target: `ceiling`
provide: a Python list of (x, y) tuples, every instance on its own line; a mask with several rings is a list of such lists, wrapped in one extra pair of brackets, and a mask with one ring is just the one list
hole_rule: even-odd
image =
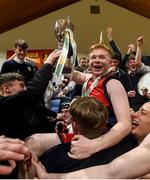
[[(0, 33), (2, 33), (7, 31), (18, 26), (35, 19), (49, 13), (61, 8), (62, 8), (73, 3), (80, 1), (81, 0), (0, 0), (0, 18), (1, 16), (0, 20)], [(148, 18), (150, 18), (150, 0), (106, 0), (108, 1), (128, 9), (139, 14)]]
[(132, 11), (141, 15), (145, 17), (150, 18), (150, 0), (106, 0), (120, 6)]
[(0, 33), (6, 32), (7, 31), (18, 26), (35, 19), (49, 13), (79, 1), (81, 0), (0, 0)]
[[(54, 33), (54, 24), (57, 19), (64, 18), (70, 16), (73, 24), (75, 25), (74, 33), (74, 37), (77, 44), (78, 54), (87, 54), (89, 46), (93, 43), (97, 42), (101, 31), (103, 31), (104, 42), (109, 45), (106, 32), (106, 28), (110, 25), (113, 29), (113, 37), (119, 46), (122, 53), (125, 53), (128, 43), (136, 43), (136, 38), (142, 35), (144, 36), (144, 44), (143, 53), (149, 56), (150, 52), (150, 38), (149, 34), (150, 28), (150, 0), (0, 0), (0, 57), (0, 61), (5, 59), (5, 52), (12, 47), (13, 42), (17, 39), (24, 39), (28, 42), (30, 49), (43, 49), (56, 48), (57, 42)], [(92, 14), (90, 10), (91, 10), (91, 6), (100, 6), (100, 14)], [(130, 9), (134, 8), (134, 12), (129, 10)], [(140, 13), (134, 13), (138, 11)]]

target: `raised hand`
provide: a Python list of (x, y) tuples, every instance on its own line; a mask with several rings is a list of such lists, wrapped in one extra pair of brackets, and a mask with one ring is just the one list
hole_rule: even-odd
[(143, 46), (144, 42), (144, 40), (143, 36), (140, 36), (137, 40), (137, 46), (139, 46), (139, 47)]
[(107, 27), (106, 31), (109, 42), (110, 41), (112, 40), (112, 27)]
[(53, 51), (47, 58), (44, 63), (45, 64), (46, 63), (50, 63), (48, 64), (54, 65), (54, 64), (60, 55), (61, 54), (61, 50), (57, 49)]
[(129, 44), (128, 47), (128, 54), (130, 54), (134, 52), (135, 52), (135, 45), (133, 44)]

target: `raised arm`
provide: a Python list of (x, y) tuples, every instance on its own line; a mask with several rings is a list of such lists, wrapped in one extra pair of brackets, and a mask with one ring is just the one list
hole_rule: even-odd
[(109, 42), (109, 43), (111, 47), (114, 52), (115, 53), (119, 56), (120, 62), (122, 61), (122, 57), (121, 52), (115, 41), (113, 40), (112, 33), (112, 27), (107, 27), (106, 31)]
[(121, 62), (120, 67), (121, 68), (124, 70), (126, 70), (126, 63), (130, 55), (132, 54), (136, 55), (135, 47), (134, 44), (129, 44), (128, 47), (128, 49), (122, 60), (122, 64)]
[(35, 104), (40, 101), (42, 97), (43, 98), (44, 93), (50, 79), (51, 81), (52, 77), (52, 66), (56, 60), (59, 56), (60, 55), (60, 51), (59, 50), (55, 50), (49, 55), (47, 59), (44, 63), (44, 64), (36, 73), (35, 77), (29, 82), (27, 86), (27, 90), (20, 92), (15, 95), (4, 97), (3, 102), (3, 104), (7, 103), (9, 106), (10, 107), (14, 105), (14, 101), (17, 109), (17, 105), (18, 106), (26, 107)]
[(91, 77), (93, 76), (91, 74), (87, 74), (74, 70), (71, 80), (79, 84), (83, 84), (85, 81)]
[(146, 66), (142, 61), (142, 50), (144, 42), (144, 40), (143, 36), (140, 36), (137, 40), (137, 50), (135, 59), (138, 67), (138, 71), (136, 72), (143, 74), (149, 72), (150, 72), (150, 66)]
[(137, 50), (135, 59), (138, 67), (140, 68), (142, 65), (142, 59), (141, 61), (142, 57), (142, 48), (144, 43), (144, 39), (143, 36), (140, 36), (137, 40)]

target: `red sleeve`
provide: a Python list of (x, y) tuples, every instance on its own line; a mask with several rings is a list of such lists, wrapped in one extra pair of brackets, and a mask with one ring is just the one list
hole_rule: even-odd
[(67, 143), (71, 142), (72, 139), (74, 135), (73, 133), (58, 133), (58, 135), (60, 139), (61, 142), (63, 143)]

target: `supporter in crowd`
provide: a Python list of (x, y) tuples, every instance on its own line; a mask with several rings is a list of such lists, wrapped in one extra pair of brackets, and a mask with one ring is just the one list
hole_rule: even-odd
[[(42, 98), (49, 81), (52, 77), (52, 66), (60, 54), (60, 50), (54, 50), (48, 57), (44, 64), (37, 72), (34, 78), (29, 82), (27, 86), (25, 85), (23, 76), (17, 73), (12, 72), (10, 73), (5, 73), (0, 75), (0, 88), (1, 94), (0, 99), (1, 119), (0, 134), (4, 134), (6, 136), (13, 138), (18, 138), (23, 140), (27, 137), (36, 132), (40, 132), (44, 124), (44, 129), (47, 124), (48, 127), (48, 121), (42, 119), (45, 117), (46, 110), (40, 107), (37, 111), (37, 105)], [(16, 178), (18, 173), (17, 167), (7, 178)]]
[(28, 47), (28, 45), (24, 40), (20, 39), (16, 41), (14, 45), (14, 50), (15, 54), (11, 57), (11, 60), (8, 60), (4, 62), (1, 69), (1, 73), (14, 72), (16, 72), (20, 74), (24, 77), (25, 81), (26, 82), (27, 82), (33, 78), (35, 73), (35, 69), (34, 68), (33, 63), (32, 63), (28, 60), (26, 58)]
[(143, 74), (149, 71), (150, 71), (150, 67), (143, 64), (141, 61), (142, 47), (144, 42), (143, 37), (139, 37), (137, 40), (137, 51), (136, 56), (132, 55), (130, 55), (128, 59), (126, 64), (127, 68), (127, 73), (121, 76), (119, 79), (125, 88), (127, 92), (128, 97), (130, 105), (130, 107), (137, 111), (141, 105), (142, 105), (149, 100), (146, 97), (142, 96), (139, 94), (137, 85), (139, 81)]
[(79, 65), (75, 67), (75, 69), (81, 72), (84, 72), (89, 66), (89, 61), (87, 57), (80, 57), (79, 60)]
[[(75, 70), (85, 73), (88, 71), (89, 65), (89, 61), (87, 57), (81, 57), (79, 60), (79, 65), (75, 67)], [(82, 84), (75, 83), (74, 87), (71, 93), (71, 98), (73, 98), (77, 96), (81, 96), (82, 92)]]
[(54, 50), (49, 56), (45, 62), (45, 63), (37, 72), (35, 78), (29, 82), (27, 88), (25, 85), (23, 77), (21, 75), (14, 73), (9, 73), (1, 74), (0, 77), (0, 90), (2, 95), (0, 97), (0, 101), (1, 117), (5, 118), (1, 120), (0, 133), (12, 138), (18, 138), (23, 139), (30, 135), (34, 133), (30, 125), (30, 123), (32, 123), (36, 125), (37, 121), (37, 119), (33, 119), (33, 123), (31, 117), (32, 117), (31, 113), (28, 120), (26, 113), (27, 111), (28, 113), (28, 109), (33, 108), (42, 98), (45, 90), (49, 81), (52, 77), (52, 66), (57, 58), (60, 54), (60, 50)]
[[(134, 44), (132, 43), (131, 42), (128, 46), (128, 48), (127, 52), (124, 56), (123, 60), (122, 61), (122, 67), (121, 65), (122, 69), (125, 65), (130, 55), (134, 55), (135, 57), (136, 53), (136, 48)], [(150, 56), (147, 56), (141, 55), (141, 59), (144, 64), (148, 66), (150, 66)]]
[(118, 54), (113, 54), (111, 58), (111, 67), (110, 67), (112, 72), (118, 79), (123, 75), (125, 74), (124, 70), (122, 70), (119, 66), (120, 62), (120, 58), (119, 58)]

